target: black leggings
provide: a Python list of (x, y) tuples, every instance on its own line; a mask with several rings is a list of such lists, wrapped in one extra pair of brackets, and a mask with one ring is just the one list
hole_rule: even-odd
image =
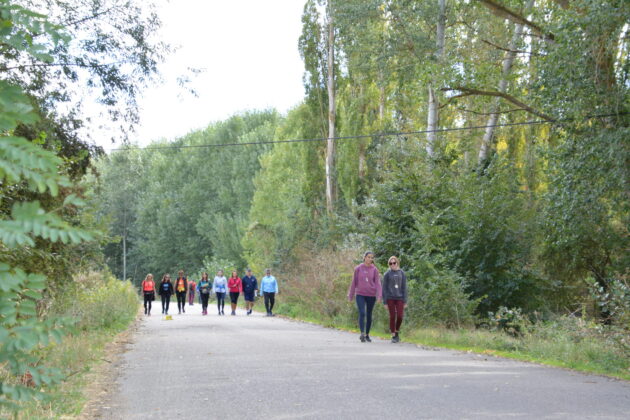
[(144, 305), (145, 313), (150, 313), (152, 306), (152, 302), (154, 294), (153, 292), (148, 292), (150, 293), (145, 292), (144, 295)]
[(219, 311), (222, 311), (224, 309), (225, 303), (225, 297), (226, 293), (225, 292), (221, 293), (222, 292), (216, 292), (217, 302), (217, 307)]
[(263, 292), (265, 306), (267, 313), (271, 313), (273, 309), (275, 302), (275, 292)]
[(184, 291), (180, 292), (176, 292), (178, 306), (178, 310), (180, 311), (184, 311), (185, 310), (186, 296), (186, 292)]
[(238, 292), (230, 292), (229, 295), (230, 295), (230, 299), (232, 304), (237, 304), (240, 293)]
[(204, 294), (205, 293), (200, 293), (201, 302), (202, 306), (202, 310), (205, 311), (207, 310), (209, 298), (209, 294), (208, 293)]
[(162, 311), (164, 313), (168, 313), (169, 306), (170, 302), (170, 295), (161, 295)]
[(376, 300), (376, 296), (370, 296), (356, 295), (356, 303), (358, 308), (359, 314), (358, 320), (361, 333), (369, 334), (372, 322), (372, 313)]

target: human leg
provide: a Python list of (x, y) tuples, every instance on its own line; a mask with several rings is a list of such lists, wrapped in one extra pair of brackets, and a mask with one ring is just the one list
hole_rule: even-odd
[(387, 302), (387, 306), (389, 314), (389, 322), (390, 332), (395, 335), (396, 329), (396, 301), (388, 298)]
[(364, 333), (365, 331), (365, 320), (366, 312), (365, 308), (366, 304), (365, 300), (365, 296), (360, 295), (356, 295), (355, 299), (358, 310), (358, 320), (359, 328), (361, 332), (362, 337)]
[(372, 316), (374, 305), (375, 307), (376, 297), (374, 296), (367, 296), (365, 297), (366, 307), (366, 328), (365, 333), (369, 338), (369, 333), (371, 328), (372, 320)]

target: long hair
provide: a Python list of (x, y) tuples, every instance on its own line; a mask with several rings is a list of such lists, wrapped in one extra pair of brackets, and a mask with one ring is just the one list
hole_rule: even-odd
[(144, 280), (145, 281), (151, 280), (151, 281), (153, 280), (153, 276), (150, 272), (149, 274), (147, 274)]
[(208, 274), (207, 272), (203, 272), (202, 275), (201, 279), (203, 280), (205, 280), (203, 279), (208, 280)]
[(164, 274), (162, 278), (162, 282), (164, 282), (168, 279), (170, 279), (170, 274), (166, 273), (167, 274)]

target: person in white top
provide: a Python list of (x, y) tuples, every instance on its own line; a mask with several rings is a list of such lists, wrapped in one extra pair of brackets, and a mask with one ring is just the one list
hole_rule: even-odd
[(214, 278), (213, 285), (213, 291), (217, 297), (217, 301), (218, 315), (224, 315), (225, 298), (227, 291), (227, 278), (223, 275), (223, 271), (219, 270)]

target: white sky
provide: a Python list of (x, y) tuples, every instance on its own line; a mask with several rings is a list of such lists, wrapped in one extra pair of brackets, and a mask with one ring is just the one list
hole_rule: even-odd
[[(165, 83), (147, 90), (139, 101), (141, 121), (133, 142), (143, 146), (159, 138), (173, 139), (245, 110), (275, 108), (283, 113), (300, 102), (304, 93), (302, 82), (303, 66), (297, 47), (301, 29), (301, 18), (304, 0), (157, 0), (163, 25), (161, 39), (180, 48), (159, 67)], [(190, 67), (205, 69), (201, 74), (192, 77), (191, 87), (198, 91), (197, 99), (178, 85), (177, 80)], [(108, 135), (96, 136), (96, 142), (107, 150), (118, 146), (120, 142), (112, 144)]]

